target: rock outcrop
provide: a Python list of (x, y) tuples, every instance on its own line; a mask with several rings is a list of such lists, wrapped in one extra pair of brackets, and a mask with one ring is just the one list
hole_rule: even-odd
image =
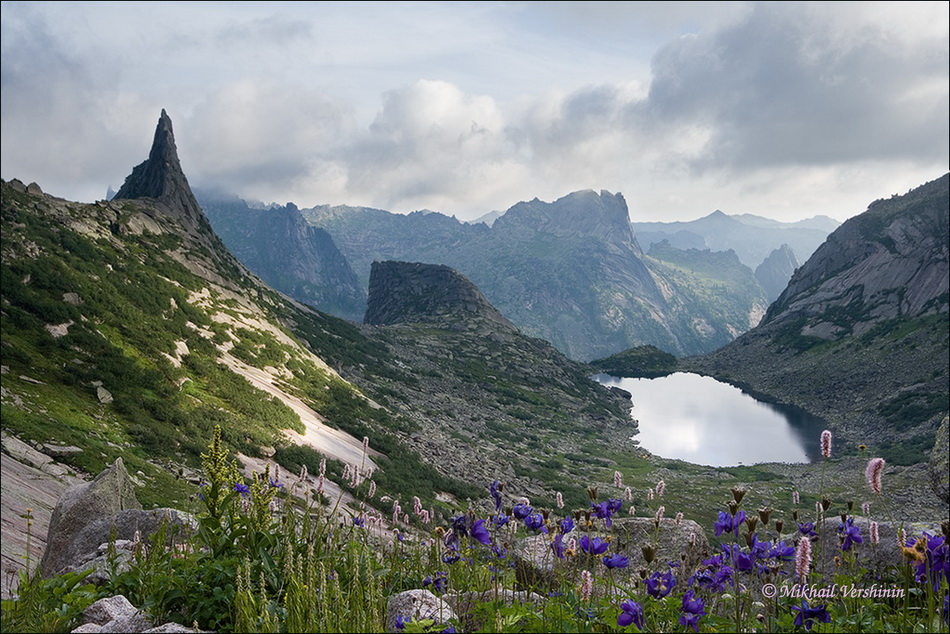
[(944, 504), (950, 504), (950, 454), (950, 433), (948, 433), (948, 425), (950, 425), (950, 418), (945, 415), (936, 435), (936, 440), (931, 455), (929, 466), (929, 473), (933, 491)]
[(784, 243), (780, 248), (773, 250), (770, 254), (755, 270), (755, 278), (766, 292), (769, 302), (773, 301), (778, 298), (785, 289), (791, 277), (800, 264), (790, 246)]
[(447, 602), (427, 590), (416, 589), (402, 592), (389, 598), (386, 616), (386, 631), (391, 633), (403, 630), (405, 622), (431, 619), (436, 627), (457, 618), (455, 612)]
[(443, 325), (454, 324), (462, 320), (472, 325), (477, 320), (487, 321), (501, 330), (515, 330), (514, 326), (492, 306), (477, 287), (461, 274), (447, 266), (387, 261), (383, 262), (374, 262), (370, 279), (368, 304), (363, 323), (374, 325), (390, 325), (402, 323), (434, 323)]
[(141, 505), (136, 498), (132, 482), (121, 458), (117, 458), (113, 464), (90, 482), (74, 486), (67, 490), (55, 507), (51, 519), (47, 539), (47, 546), (40, 567), (43, 576), (49, 577), (64, 571), (74, 561), (77, 547), (76, 539), (87, 526), (106, 517), (110, 518), (126, 510), (141, 510)]

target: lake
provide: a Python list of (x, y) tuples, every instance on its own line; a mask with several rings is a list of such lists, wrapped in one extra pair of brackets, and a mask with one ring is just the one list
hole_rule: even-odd
[(603, 385), (624, 389), (633, 395), (631, 417), (639, 422), (639, 433), (634, 437), (643, 448), (659, 456), (712, 466), (748, 465), (765, 462), (808, 463), (820, 457), (819, 436), (827, 426), (824, 421), (797, 408), (761, 402), (739, 389), (706, 376), (683, 372), (653, 379), (620, 378), (602, 374), (592, 378)]

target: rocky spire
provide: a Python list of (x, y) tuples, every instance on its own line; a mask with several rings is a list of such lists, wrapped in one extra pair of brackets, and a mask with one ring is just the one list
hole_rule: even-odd
[(148, 159), (135, 167), (112, 200), (127, 199), (152, 198), (162, 202), (170, 214), (193, 225), (206, 225), (206, 221), (181, 168), (174, 137), (171, 120), (163, 109), (161, 113)]

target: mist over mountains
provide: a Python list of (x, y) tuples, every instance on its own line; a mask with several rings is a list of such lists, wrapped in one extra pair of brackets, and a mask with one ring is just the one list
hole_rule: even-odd
[[(466, 274), (502, 313), (530, 335), (546, 339), (571, 358), (586, 360), (606, 356), (635, 345), (653, 345), (679, 355), (711, 352), (756, 324), (793, 271), (795, 259), (761, 261), (790, 241), (809, 254), (826, 234), (810, 225), (834, 224), (830, 219), (790, 224), (746, 217), (741, 222), (718, 212), (696, 223), (652, 224), (645, 235), (650, 241), (646, 254), (623, 195), (588, 190), (575, 192), (550, 203), (536, 200), (518, 203), (486, 223), (465, 223), (436, 212), (420, 211), (404, 215), (364, 207), (322, 206), (299, 210), (304, 220), (328, 233), (365, 289), (373, 261), (392, 260), (445, 264)], [(224, 216), (221, 210), (234, 203), (207, 194), (202, 200), (211, 220), (233, 250), (255, 260), (260, 275), (299, 300), (308, 302), (303, 274), (287, 277), (288, 262), (312, 257), (306, 249), (294, 257), (295, 238), (273, 234), (281, 223), (273, 221), (249, 233), (246, 228), (267, 216), (268, 210), (247, 211), (246, 225), (234, 213)], [(284, 263), (262, 261), (275, 244), (279, 244)], [(741, 258), (752, 261), (760, 251), (765, 254), (754, 266), (766, 266), (758, 277)], [(352, 320), (352, 313), (334, 312), (329, 298), (324, 309)], [(329, 288), (321, 293), (327, 298), (336, 291)]]

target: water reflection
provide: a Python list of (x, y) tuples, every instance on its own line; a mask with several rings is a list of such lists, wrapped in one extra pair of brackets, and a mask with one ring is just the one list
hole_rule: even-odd
[(803, 463), (819, 458), (819, 435), (826, 426), (822, 420), (796, 408), (762, 402), (734, 387), (711, 378), (691, 373), (677, 373), (654, 379), (620, 378), (601, 374), (592, 378), (605, 385), (619, 387), (633, 394), (632, 416), (639, 422), (639, 433), (635, 437), (644, 448), (657, 455), (710, 466), (730, 466), (768, 462)]

